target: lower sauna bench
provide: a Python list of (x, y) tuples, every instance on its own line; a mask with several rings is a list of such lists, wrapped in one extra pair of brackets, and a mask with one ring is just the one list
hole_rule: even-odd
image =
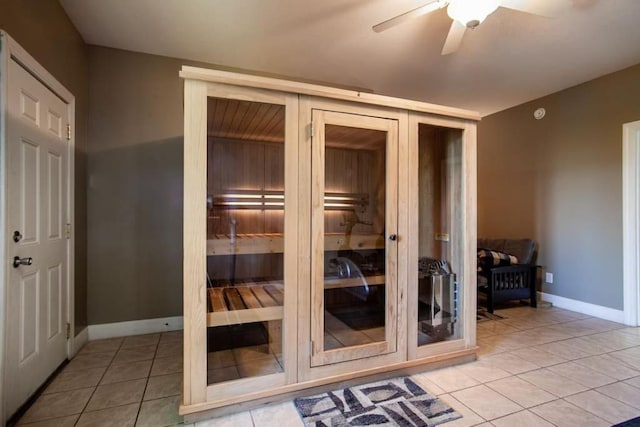
[(283, 318), (284, 287), (282, 282), (273, 281), (265, 283), (245, 282), (232, 285), (208, 288), (209, 308), (207, 315), (207, 326), (212, 327), (275, 320), (279, 320)]

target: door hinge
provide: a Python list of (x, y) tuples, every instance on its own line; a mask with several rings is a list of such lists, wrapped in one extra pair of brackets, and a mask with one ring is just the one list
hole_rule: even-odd
[(313, 139), (314, 131), (314, 126), (312, 121), (310, 124), (310, 139)]
[(70, 223), (66, 223), (65, 226), (65, 235), (66, 239), (70, 239), (71, 237), (71, 225)]
[(309, 351), (312, 356), (314, 354), (314, 350), (313, 341), (310, 341), (310, 347)]
[(67, 123), (66, 128), (67, 133), (66, 138), (67, 140), (71, 140), (71, 125)]
[(66, 338), (69, 339), (70, 339), (71, 333), (71, 327), (70, 323), (67, 322), (66, 325)]

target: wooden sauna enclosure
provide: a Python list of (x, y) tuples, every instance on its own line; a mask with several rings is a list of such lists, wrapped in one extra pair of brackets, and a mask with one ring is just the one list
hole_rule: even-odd
[[(274, 321), (282, 318), (283, 293), (284, 209), (284, 106), (209, 97), (208, 101), (207, 160), (208, 213), (207, 218), (207, 261), (209, 308), (208, 326), (236, 325), (264, 320)], [(377, 165), (384, 161), (384, 133), (377, 131), (334, 126), (327, 129), (325, 204), (329, 209), (325, 217), (325, 250), (335, 255), (327, 257), (328, 264), (341, 255), (354, 256), (348, 251), (352, 246), (368, 251), (358, 265), (368, 267), (359, 270), (369, 277), (368, 284), (384, 285), (384, 276), (376, 273), (383, 269), (384, 225), (378, 213), (384, 210), (384, 177), (377, 173)], [(327, 296), (333, 305), (353, 303), (352, 293), (341, 289), (361, 286), (358, 278), (341, 278), (328, 275), (327, 280)], [(226, 346), (219, 341), (208, 346), (213, 350)]]
[(305, 393), (320, 387), (373, 375), (405, 373), (419, 366), (450, 364), (475, 358), (475, 148), (476, 112), (302, 83), (183, 66), (181, 75), (185, 80), (184, 207), (184, 379), (182, 413), (195, 420), (205, 410), (216, 415)]

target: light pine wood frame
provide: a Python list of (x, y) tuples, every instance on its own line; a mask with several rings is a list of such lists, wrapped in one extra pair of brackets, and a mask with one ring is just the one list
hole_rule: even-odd
[[(387, 164), (393, 164), (393, 168), (387, 168), (387, 172), (396, 175), (392, 180), (397, 182), (395, 189), (396, 195), (389, 198), (397, 200), (396, 208), (386, 210), (387, 215), (395, 215), (396, 233), (386, 230), (386, 239), (391, 234), (398, 234), (398, 239), (391, 247), (401, 254), (407, 239), (406, 210), (402, 210), (402, 189), (407, 188), (406, 177), (401, 166), (406, 160), (406, 151), (400, 147), (406, 147), (408, 116), (406, 111), (389, 108), (376, 107), (314, 97), (300, 96), (300, 134), (304, 139), (300, 146), (300, 163), (313, 165), (300, 174), (300, 220), (299, 237), (301, 242), (307, 242), (300, 247), (298, 280), (301, 285), (298, 308), (299, 328), (298, 345), (299, 351), (298, 370), (299, 380), (314, 380), (367, 369), (398, 363), (406, 359), (406, 300), (406, 275), (398, 271), (404, 266), (393, 262), (386, 267), (397, 272), (397, 286), (394, 292), (387, 294), (387, 298), (393, 298), (396, 302), (393, 315), (396, 319), (395, 350), (382, 348), (378, 355), (362, 358), (362, 352), (367, 353), (366, 347), (353, 349), (351, 357), (343, 355), (335, 356), (322, 352), (321, 348), (313, 348), (314, 335), (319, 336), (323, 323), (317, 316), (323, 314), (316, 308), (311, 308), (320, 301), (322, 289), (313, 287), (321, 279), (317, 253), (325, 249), (313, 243), (322, 241), (323, 207), (319, 197), (323, 189), (314, 187), (322, 185), (320, 176), (311, 170), (324, 170), (323, 157), (324, 145), (316, 143), (314, 139), (319, 139), (320, 126), (314, 122), (314, 135), (310, 134), (314, 111), (337, 111), (350, 115), (349, 125), (357, 127), (358, 117), (376, 117), (395, 121), (397, 125), (397, 144), (387, 145)], [(397, 256), (397, 263), (404, 263), (403, 257)], [(314, 194), (318, 200), (313, 201)], [(340, 352), (352, 351), (345, 349)]]
[[(295, 366), (298, 352), (294, 344), (297, 333), (296, 311), (297, 289), (296, 282), (297, 260), (297, 206), (298, 156), (297, 152), (298, 130), (298, 96), (279, 92), (230, 86), (195, 80), (185, 80), (184, 201), (184, 321), (185, 326), (184, 343), (184, 362), (183, 405), (192, 405), (245, 394), (253, 390), (274, 388), (297, 381), (297, 372)], [(207, 384), (207, 322), (212, 325), (227, 324), (216, 318), (212, 320), (207, 312), (206, 275), (207, 238), (206, 209), (207, 180), (207, 97), (217, 97), (283, 105), (285, 109), (285, 211), (292, 214), (285, 214), (284, 263), (284, 306), (269, 308), (275, 313), (259, 313), (252, 317), (249, 309), (239, 321), (261, 321), (282, 318), (284, 323), (282, 340), (284, 349), (285, 372), (251, 378), (244, 378), (231, 383)]]
[[(411, 251), (418, 237), (409, 232), (415, 224), (412, 194), (416, 189), (410, 182), (417, 166), (412, 145), (417, 146), (410, 115), (428, 119), (429, 123), (463, 129), (464, 211), (464, 276), (475, 279), (476, 208), (475, 189), (475, 121), (481, 117), (474, 112), (430, 104), (282, 80), (184, 66), (179, 76), (185, 79), (185, 135), (184, 316), (185, 324), (183, 401), (179, 411), (190, 420), (204, 415), (220, 415), (246, 409), (255, 405), (291, 398), (308, 389), (329, 388), (332, 384), (366, 376), (410, 373), (422, 366), (441, 366), (475, 359), (475, 286), (466, 286), (464, 297), (465, 304), (461, 313), (464, 337), (453, 344), (435, 345), (432, 351), (418, 353), (410, 344), (415, 336), (408, 330), (412, 291), (408, 283), (418, 283), (410, 277), (416, 268)], [(286, 253), (285, 282), (298, 285), (285, 287), (284, 325), (285, 373), (245, 379), (206, 386), (206, 297), (205, 280), (207, 247), (206, 228), (206, 106), (208, 96), (277, 103), (276, 98), (287, 105), (285, 168), (287, 194), (285, 210), (285, 236), (282, 243), (273, 241), (266, 247)], [(397, 239), (397, 305), (396, 352), (311, 368), (311, 227), (311, 160), (312, 156), (311, 119), (313, 108), (396, 120), (398, 124), (397, 171), (398, 182)]]
[[(475, 346), (477, 293), (476, 278), (476, 152), (476, 123), (471, 121), (450, 119), (425, 114), (411, 113), (409, 119), (409, 172), (408, 207), (409, 229), (418, 230), (420, 225), (419, 210), (419, 125), (423, 124), (461, 131), (461, 159), (460, 170), (452, 171), (458, 175), (448, 189), (448, 202), (451, 208), (449, 223), (462, 235), (451, 234), (447, 258), (459, 261), (459, 271), (454, 271), (457, 275), (462, 305), (459, 310), (462, 323), (460, 330), (461, 334), (460, 338), (422, 346), (417, 345), (418, 327), (418, 274), (419, 242), (417, 236), (409, 241), (407, 254), (407, 258), (411, 264), (407, 267), (408, 279), (408, 352), (410, 360), (458, 350)], [(457, 218), (462, 218), (462, 223), (456, 224)]]

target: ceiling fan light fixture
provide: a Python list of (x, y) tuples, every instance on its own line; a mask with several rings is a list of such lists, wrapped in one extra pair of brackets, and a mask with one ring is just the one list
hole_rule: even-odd
[(475, 28), (486, 19), (486, 17), (492, 13), (498, 8), (499, 4), (498, 0), (450, 0), (447, 10), (447, 13), (451, 19), (455, 20), (470, 28)]

